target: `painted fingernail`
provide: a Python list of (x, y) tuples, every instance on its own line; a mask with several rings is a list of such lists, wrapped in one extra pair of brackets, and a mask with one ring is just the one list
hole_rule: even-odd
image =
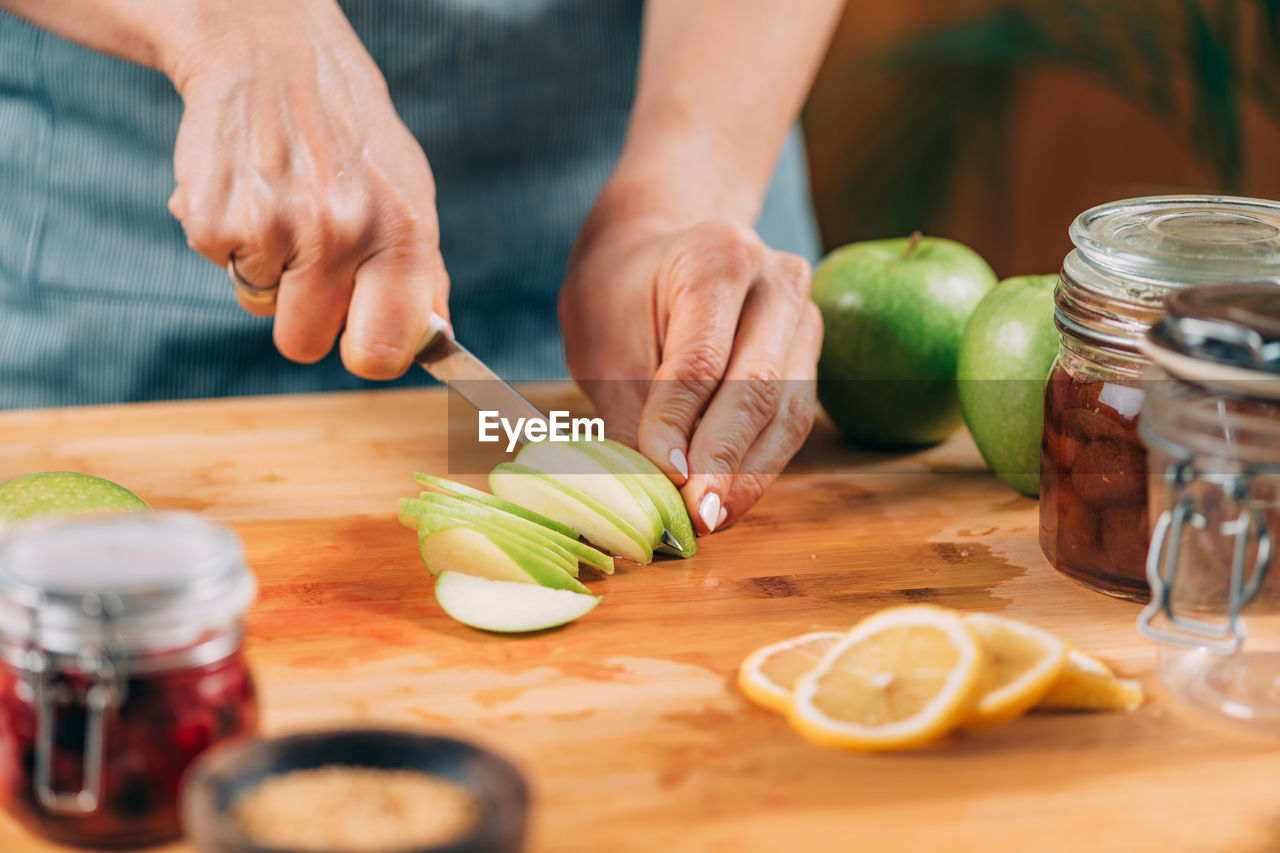
[(721, 504), (719, 496), (713, 492), (705, 494), (700, 501), (698, 507), (699, 514), (707, 528), (708, 533), (713, 532), (720, 520)]
[(668, 458), (671, 464), (682, 476), (687, 478), (689, 473), (687, 461), (686, 457), (683, 451), (678, 448), (670, 450)]
[(727, 517), (727, 511), (725, 508), (721, 508), (717, 520), (716, 527), (722, 525)]

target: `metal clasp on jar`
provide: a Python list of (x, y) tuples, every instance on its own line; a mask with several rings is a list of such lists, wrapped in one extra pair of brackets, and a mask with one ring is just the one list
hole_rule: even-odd
[[(67, 814), (87, 814), (98, 810), (102, 795), (105, 743), (105, 719), (107, 710), (123, 705), (126, 682), (112, 661), (108, 640), (112, 617), (120, 608), (114, 598), (88, 594), (82, 598), (82, 607), (86, 616), (99, 622), (98, 643), (79, 652), (75, 659), (75, 670), (88, 678), (89, 684), (84, 696), (85, 714), (84, 752), (79, 790), (59, 793), (53, 786), (54, 733), (56, 729), (55, 711), (57, 704), (75, 702), (79, 691), (74, 687), (52, 683), (60, 669), (53, 664), (63, 656), (51, 654), (31, 643), (25, 651), (25, 683), (36, 712), (36, 733), (34, 786), (41, 806), (52, 812)], [(38, 637), (38, 630), (32, 630), (31, 637)]]
[[(1244, 642), (1246, 631), (1241, 612), (1257, 595), (1265, 579), (1270, 564), (1272, 538), (1262, 513), (1253, 500), (1249, 471), (1221, 477), (1221, 491), (1241, 509), (1234, 519), (1218, 523), (1217, 534), (1234, 538), (1227, 588), (1225, 623), (1189, 617), (1175, 611), (1174, 595), (1179, 569), (1182, 540), (1188, 528), (1207, 530), (1210, 518), (1197, 508), (1195, 496), (1183, 493), (1199, 476), (1190, 459), (1182, 459), (1167, 466), (1165, 473), (1166, 483), (1178, 496), (1172, 508), (1162, 513), (1154, 528), (1146, 566), (1152, 597), (1138, 619), (1138, 630), (1149, 639), (1164, 644), (1203, 649), (1218, 655), (1236, 654)], [(1252, 570), (1246, 575), (1247, 556), (1256, 544)], [(1163, 614), (1170, 628), (1159, 627), (1152, 622)]]

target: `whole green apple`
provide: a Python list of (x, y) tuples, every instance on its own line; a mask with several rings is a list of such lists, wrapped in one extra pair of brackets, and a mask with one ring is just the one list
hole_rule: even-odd
[(100, 512), (120, 512), (149, 510), (148, 505), (139, 497), (119, 484), (92, 475), (76, 472), (54, 471), (22, 475), (0, 482), (0, 531), (31, 519), (56, 515), (76, 515)]
[(1052, 274), (1009, 278), (1002, 282), (979, 303), (967, 325), (960, 349), (958, 369), (960, 401), (966, 423), (985, 460), (1000, 478), (1025, 495), (1036, 496), (1039, 492), (1039, 463), (1043, 416), (1044, 385), (1059, 350), (1059, 334), (1054, 323), (1054, 289), (1058, 278)]
[(825, 333), (818, 368), (817, 396), (828, 414), (847, 437), (858, 442), (886, 447), (910, 447), (935, 443), (947, 437), (961, 421), (956, 385), (957, 356), (965, 324), (977, 303), (996, 283), (996, 275), (980, 256), (960, 243), (940, 238), (920, 238), (918, 234), (910, 238), (879, 240), (852, 244), (832, 252), (815, 271), (812, 293), (824, 319)]

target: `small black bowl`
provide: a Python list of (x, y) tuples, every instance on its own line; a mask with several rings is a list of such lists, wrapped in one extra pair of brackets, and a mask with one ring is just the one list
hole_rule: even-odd
[(473, 744), (441, 736), (386, 729), (346, 729), (298, 734), (272, 739), (255, 738), (234, 740), (205, 753), (190, 770), (184, 785), (182, 800), (184, 828), (189, 839), (201, 853), (292, 853), (286, 850), (257, 846), (241, 832), (228, 812), (235, 799), (271, 776), (295, 770), (337, 765), (423, 771), (460, 784), (477, 798), (482, 815), (474, 832), (447, 846), (408, 849), (404, 853), (517, 853), (522, 850), (529, 799), (527, 784), (519, 771), (506, 760)]

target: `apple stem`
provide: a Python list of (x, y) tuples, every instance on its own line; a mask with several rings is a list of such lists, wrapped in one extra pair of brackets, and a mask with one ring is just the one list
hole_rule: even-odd
[(922, 232), (918, 230), (912, 233), (901, 257), (901, 261), (906, 261), (915, 249), (922, 238)]

